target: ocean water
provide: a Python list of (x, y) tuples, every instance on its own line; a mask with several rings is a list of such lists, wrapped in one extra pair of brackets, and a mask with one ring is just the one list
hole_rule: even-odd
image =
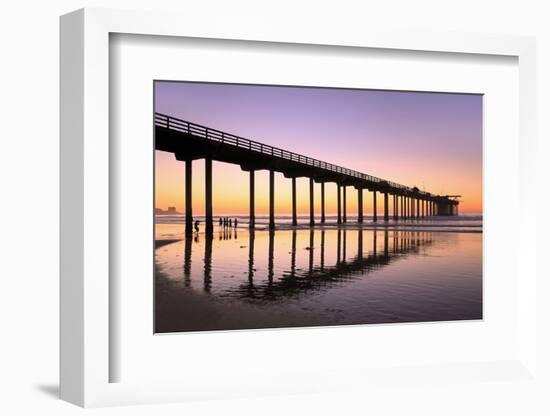
[[(155, 314), (156, 332), (173, 332), (385, 323), (467, 320), (482, 319), (482, 216), (434, 217), (423, 219), (372, 223), (368, 217), (361, 227), (348, 215), (348, 224), (337, 226), (333, 217), (327, 217), (328, 224), (322, 227), (290, 227), (290, 217), (277, 218), (277, 230), (268, 231), (266, 217), (258, 218), (256, 231), (248, 231), (247, 217), (238, 217), (238, 227), (229, 229), (215, 225), (214, 236), (207, 236), (200, 231), (190, 238), (184, 238), (183, 216), (156, 216), (155, 282)], [(308, 218), (302, 217), (298, 221), (305, 225)], [(197, 216), (202, 232), (203, 219)]]
[[(392, 227), (409, 228), (414, 227), (415, 229), (426, 228), (444, 230), (481, 232), (482, 228), (482, 216), (478, 214), (469, 214), (450, 217), (439, 216), (410, 219), (402, 219), (394, 220), (392, 216), (387, 223), (383, 221), (383, 216), (378, 216), (377, 222), (373, 222), (372, 216), (364, 216), (363, 227), (382, 226)], [(179, 214), (177, 215), (156, 215), (155, 222), (157, 226), (155, 239), (165, 239), (169, 233), (173, 232), (182, 233), (178, 235), (183, 237), (183, 225), (185, 221), (184, 215)], [(327, 215), (324, 227), (329, 228), (342, 227), (353, 228), (358, 226), (356, 216), (347, 216), (347, 223), (338, 225), (336, 215)], [(294, 228), (291, 223), (293, 218), (289, 215), (278, 215), (276, 219), (277, 228), (282, 229), (289, 229)], [(255, 218), (255, 229), (260, 230), (268, 230), (268, 216), (262, 215)], [(226, 216), (233, 221), (236, 217), (239, 228), (244, 228), (248, 229), (249, 221), (249, 217), (240, 215)], [(309, 228), (309, 216), (302, 215), (297, 217), (298, 223), (298, 228)], [(198, 220), (200, 229), (204, 228), (204, 216), (194, 216), (194, 220)], [(218, 226), (220, 217), (214, 216), (214, 224)], [(317, 226), (320, 226), (320, 217), (316, 215), (315, 220)], [(162, 227), (163, 223), (165, 225), (175, 225), (175, 227)], [(181, 227), (177, 227), (178, 223)]]

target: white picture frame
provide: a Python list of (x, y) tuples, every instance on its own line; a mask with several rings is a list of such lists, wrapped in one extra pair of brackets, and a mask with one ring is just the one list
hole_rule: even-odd
[[(339, 382), (311, 383), (305, 388), (303, 380), (284, 372), (262, 382), (237, 380), (225, 393), (206, 391), (209, 380), (195, 380), (191, 383), (180, 382), (110, 383), (109, 370), (110, 362), (115, 359), (109, 349), (110, 326), (109, 262), (109, 168), (109, 37), (112, 33), (325, 45), (340, 47), (374, 48), (451, 53), (502, 55), (517, 57), (519, 64), (519, 97), (520, 175), (519, 179), (521, 211), (524, 215), (534, 202), (535, 136), (535, 43), (533, 38), (503, 35), (452, 33), (404, 32), (367, 30), (331, 31), (325, 27), (312, 27), (306, 32), (300, 27), (285, 27), (284, 31), (274, 22), (251, 22), (250, 26), (236, 25), (222, 19), (205, 27), (199, 19), (187, 19), (176, 14), (94, 9), (83, 9), (61, 17), (61, 340), (61, 398), (81, 406), (98, 406), (178, 401), (196, 398), (247, 396), (257, 394), (269, 394), (276, 386), (285, 385), (284, 391), (291, 393), (329, 390), (341, 387)], [(518, 380), (537, 379), (536, 346), (536, 272), (533, 245), (536, 229), (533, 216), (521, 215), (517, 255), (522, 277), (517, 300), (519, 318), (518, 355), (504, 362), (484, 362), (458, 366), (449, 363), (417, 369), (417, 379), (433, 379), (435, 373), (446, 379), (467, 381), (472, 369), (500, 372)], [(397, 374), (395, 369), (382, 368), (368, 373), (354, 374), (353, 379), (360, 384), (386, 383)]]

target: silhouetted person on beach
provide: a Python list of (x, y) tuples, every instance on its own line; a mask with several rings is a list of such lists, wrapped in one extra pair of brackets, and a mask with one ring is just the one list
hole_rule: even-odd
[(195, 222), (194, 228), (196, 233), (200, 232), (199, 231), (199, 222), (198, 220), (196, 221)]

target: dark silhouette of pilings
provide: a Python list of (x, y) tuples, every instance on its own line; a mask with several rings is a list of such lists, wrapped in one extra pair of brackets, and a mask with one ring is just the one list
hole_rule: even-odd
[[(392, 205), (392, 215), (394, 220), (401, 218), (417, 218), (429, 216), (458, 216), (458, 202), (444, 199), (438, 201), (382, 191), (384, 199), (384, 221), (389, 221), (390, 213), (389, 200), (391, 195)], [(205, 156), (205, 230), (208, 235), (213, 233), (212, 178), (212, 158)], [(192, 159), (185, 159), (185, 218), (186, 222), (185, 233), (188, 236), (193, 234), (192, 189)], [(339, 224), (347, 222), (347, 198), (346, 185), (336, 183), (337, 192), (338, 220)], [(249, 208), (249, 228), (255, 229), (255, 170), (250, 169), (249, 174), (249, 191), (250, 195)], [(275, 195), (274, 170), (269, 170), (269, 229), (275, 229)], [(315, 226), (314, 178), (309, 178), (309, 222), (310, 226)], [(297, 226), (296, 191), (296, 177), (292, 177), (292, 224)], [(358, 197), (358, 222), (362, 224), (364, 220), (363, 209), (363, 187), (357, 187)], [(326, 223), (325, 200), (325, 182), (321, 182), (321, 224)], [(373, 189), (373, 221), (377, 222), (377, 191)]]
[(311, 226), (315, 225), (314, 212), (314, 183), (313, 178), (309, 178), (309, 215), (310, 217), (309, 222), (310, 226)]
[(274, 209), (275, 190), (274, 177), (274, 171), (270, 169), (269, 174), (269, 226), (270, 230), (275, 228)]
[(186, 221), (185, 230), (185, 234), (190, 237), (193, 233), (193, 225), (192, 202), (192, 159), (185, 160), (185, 223)]
[(342, 223), (341, 208), (341, 188), (340, 184), (337, 184), (337, 223), (340, 224)]
[(347, 221), (347, 202), (346, 191), (346, 187), (345, 184), (342, 188), (343, 194), (343, 222), (346, 223)]
[(358, 223), (363, 223), (363, 190), (364, 189), (360, 188), (356, 191), (358, 191)]
[[(384, 199), (384, 221), (389, 221), (390, 213), (389, 203), (390, 195), (392, 202), (392, 215), (394, 220), (401, 218), (416, 218), (439, 215), (446, 216), (458, 215), (458, 205), (456, 201), (449, 202), (445, 200), (441, 202), (421, 198), (382, 191)], [(205, 157), (205, 229), (207, 234), (213, 234), (212, 179), (212, 158)], [(193, 234), (192, 193), (192, 159), (185, 159), (185, 193), (186, 197), (185, 212), (186, 223), (185, 234), (189, 236)], [(347, 223), (347, 199), (346, 186), (336, 182), (337, 194), (338, 218), (338, 224)], [(274, 170), (269, 170), (269, 229), (275, 229), (275, 214), (274, 210), (275, 196)], [(255, 225), (255, 170), (249, 170), (250, 187), (249, 228), (254, 229)], [(315, 226), (314, 187), (315, 180), (309, 177), (309, 225)], [(292, 177), (292, 224), (297, 226), (296, 191), (296, 177)], [(363, 212), (363, 188), (358, 187), (358, 222), (362, 223), (364, 219)], [(321, 223), (324, 224), (326, 220), (325, 207), (325, 182), (321, 182)], [(377, 222), (377, 191), (373, 189), (373, 221)]]
[(388, 192), (384, 192), (384, 221), (389, 221), (389, 209)]
[(376, 190), (373, 190), (373, 222), (377, 222), (377, 201)]
[(296, 177), (292, 177), (291, 179), (292, 185), (292, 225), (295, 226), (297, 225), (297, 209), (296, 204), (297, 206), (296, 197)]
[(210, 235), (213, 233), (213, 209), (212, 196), (213, 198), (212, 189), (212, 159), (208, 156), (205, 160), (205, 232)]
[(254, 230), (255, 224), (255, 171), (251, 170), (249, 173), (249, 228)]
[(324, 224), (325, 222), (325, 183), (323, 182), (321, 182), (321, 223)]

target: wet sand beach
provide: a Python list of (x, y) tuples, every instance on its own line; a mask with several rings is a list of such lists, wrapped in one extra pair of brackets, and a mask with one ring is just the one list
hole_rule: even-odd
[(481, 221), (455, 218), (454, 223), (439, 221), (384, 225), (330, 224), (323, 227), (290, 227), (282, 222), (275, 231), (260, 229), (250, 232), (243, 223), (238, 229), (217, 227), (213, 236), (197, 233), (191, 238), (183, 238), (183, 223), (157, 223), (155, 257), (156, 305), (155, 310), (156, 332), (173, 332), (384, 323), (446, 321), (482, 318), (482, 244)]

